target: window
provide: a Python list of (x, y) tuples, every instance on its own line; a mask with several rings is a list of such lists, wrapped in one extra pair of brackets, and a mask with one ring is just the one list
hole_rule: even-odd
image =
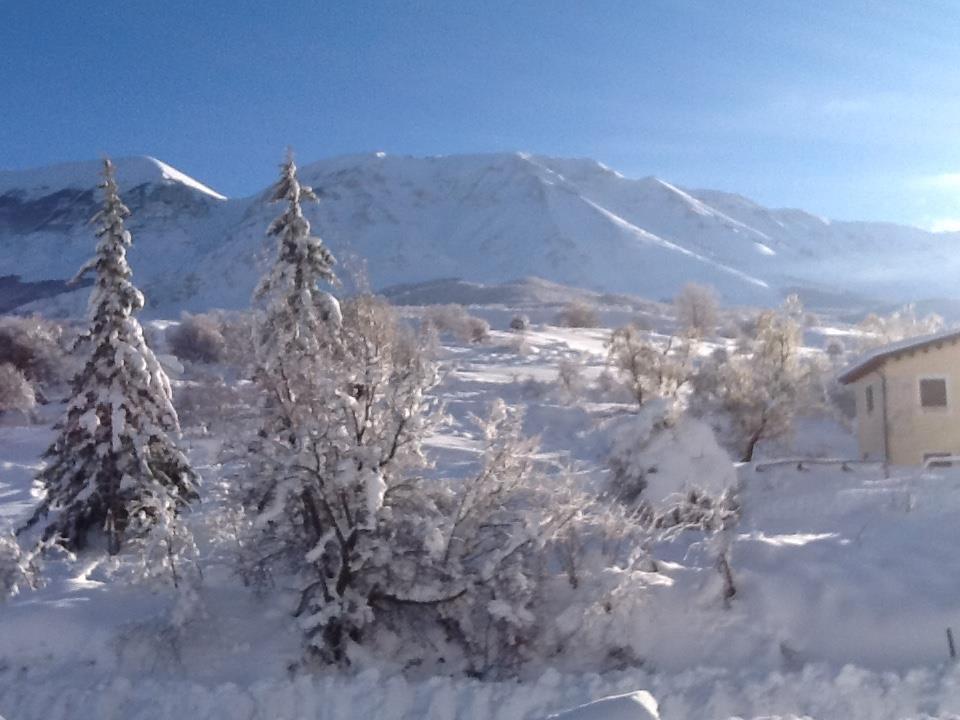
[(871, 385), (866, 387), (865, 392), (865, 405), (867, 414), (872, 414), (874, 410), (874, 393), (873, 386)]
[(921, 407), (926, 408), (945, 408), (947, 405), (947, 397), (946, 380), (943, 378), (925, 378), (920, 380), (920, 399)]

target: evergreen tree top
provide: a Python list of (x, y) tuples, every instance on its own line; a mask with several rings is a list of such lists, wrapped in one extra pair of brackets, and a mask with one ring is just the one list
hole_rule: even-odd
[(94, 257), (82, 266), (74, 278), (74, 283), (93, 271), (96, 275), (95, 286), (89, 300), (89, 316), (94, 325), (90, 330), (95, 333), (98, 327), (97, 319), (129, 317), (144, 306), (143, 294), (131, 283), (132, 272), (125, 254), (132, 243), (131, 233), (125, 228), (124, 221), (130, 215), (130, 211), (121, 201), (113, 163), (106, 157), (103, 169), (103, 179), (98, 186), (103, 191), (103, 200), (101, 208), (90, 221), (98, 225), (95, 235), (98, 239)]
[(319, 288), (320, 282), (335, 283), (336, 277), (333, 271), (335, 260), (320, 238), (311, 235), (310, 222), (304, 217), (301, 204), (304, 200), (316, 202), (318, 198), (311, 188), (300, 183), (293, 156), (289, 154), (281, 166), (280, 176), (270, 195), (271, 202), (287, 202), (284, 210), (269, 226), (266, 234), (277, 238), (277, 254), (273, 266), (262, 279), (253, 298), (261, 310), (258, 326), (257, 349), (261, 368), (270, 368), (302, 353), (311, 354), (317, 350), (323, 317), (317, 306), (329, 299)]

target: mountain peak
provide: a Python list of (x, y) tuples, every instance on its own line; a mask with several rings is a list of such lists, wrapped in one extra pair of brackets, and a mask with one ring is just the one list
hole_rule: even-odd
[[(95, 187), (100, 182), (102, 170), (102, 160), (84, 161), (58, 164), (39, 168), (22, 170), (0, 170), (0, 196), (13, 190), (31, 196), (42, 196), (69, 189), (88, 190)], [(133, 156), (113, 159), (118, 182), (123, 191), (146, 184), (180, 184), (209, 197), (223, 201), (226, 197), (175, 168), (155, 158), (147, 156)]]

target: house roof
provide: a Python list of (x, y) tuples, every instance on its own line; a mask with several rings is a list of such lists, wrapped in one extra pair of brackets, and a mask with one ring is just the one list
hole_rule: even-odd
[(882, 366), (886, 362), (903, 355), (932, 347), (937, 348), (946, 343), (955, 343), (960, 340), (960, 327), (933, 334), (907, 339), (877, 348), (865, 354), (845, 368), (838, 377), (838, 381), (843, 384), (848, 384), (857, 380)]

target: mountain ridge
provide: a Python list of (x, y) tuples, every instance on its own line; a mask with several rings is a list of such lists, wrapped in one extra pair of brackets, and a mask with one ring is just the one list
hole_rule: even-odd
[[(744, 196), (720, 190), (686, 189), (654, 176), (633, 179), (590, 158), (559, 158), (520, 152), (418, 157), (375, 153), (335, 156), (301, 166), (300, 179), (317, 190), (322, 202), (304, 208), (314, 228), (346, 266), (363, 259), (373, 288), (450, 277), (490, 284), (528, 275), (595, 291), (628, 293), (658, 299), (670, 297), (689, 280), (714, 285), (726, 302), (770, 305), (788, 288), (804, 287), (904, 301), (933, 296), (958, 297), (944, 271), (960, 270), (956, 234), (938, 234), (898, 224), (825, 220), (803, 210), (767, 208)], [(154, 157), (117, 159), (117, 175), (133, 215), (134, 248), (130, 251), (136, 277), (157, 314), (216, 307), (243, 307), (273, 248), (264, 231), (277, 210), (267, 204), (267, 190), (232, 199)], [(99, 163), (94, 161), (18, 171), (0, 171), (0, 275), (20, 275), (25, 283), (56, 281), (68, 277), (93, 250), (92, 232), (85, 222), (95, 210)]]

